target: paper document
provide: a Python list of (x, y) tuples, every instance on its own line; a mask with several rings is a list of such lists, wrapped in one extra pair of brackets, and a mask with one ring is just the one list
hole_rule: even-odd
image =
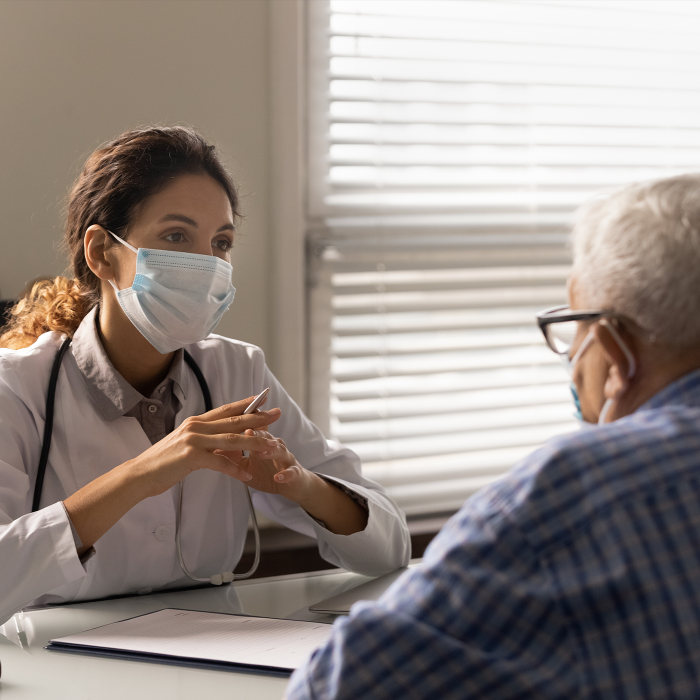
[(80, 633), (53, 640), (48, 648), (65, 646), (114, 650), (136, 654), (161, 655), (190, 659), (283, 669), (291, 671), (297, 668), (307, 656), (329, 636), (331, 629), (329, 624), (170, 609), (160, 611), (110, 624)]

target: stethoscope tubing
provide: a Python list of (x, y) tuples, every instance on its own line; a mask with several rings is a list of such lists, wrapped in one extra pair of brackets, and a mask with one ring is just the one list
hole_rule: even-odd
[(38, 511), (48, 459), (51, 444), (56, 390), (60, 367), (64, 356), (71, 342), (71, 338), (67, 337), (62, 343), (53, 363), (49, 384), (46, 404), (44, 432), (40, 457), (32, 504), (32, 512)]
[[(32, 512), (38, 511), (41, 497), (52, 437), (56, 389), (61, 365), (72, 339), (68, 336), (63, 341), (55, 357), (50, 377), (46, 403), (44, 432), (32, 503)], [(181, 531), (184, 479), (179, 482), (178, 509), (176, 515), (176, 545), (179, 562), (183, 572), (190, 579), (197, 582), (209, 582), (215, 585), (251, 577), (257, 569), (260, 561), (260, 534), (256, 516), (248, 486), (244, 484), (253, 525), (255, 541), (255, 556), (251, 569), (243, 574), (224, 572), (207, 577), (197, 577), (190, 572), (184, 561), (181, 544)], [(212, 411), (213, 406), (210, 391), (204, 375), (192, 356), (185, 349), (183, 358), (197, 378), (204, 399), (206, 412)]]

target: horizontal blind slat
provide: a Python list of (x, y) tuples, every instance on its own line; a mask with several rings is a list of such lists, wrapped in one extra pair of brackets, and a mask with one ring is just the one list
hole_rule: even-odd
[(424, 376), (398, 374), (393, 376), (383, 374), (373, 378), (330, 382), (331, 397), (346, 401), (365, 398), (415, 397), (438, 393), (442, 395), (462, 391), (481, 391), (485, 389), (527, 387), (555, 384), (562, 385), (561, 367), (555, 362), (548, 365), (529, 365), (522, 367), (500, 367), (475, 370), (451, 371), (441, 367), (435, 371)]
[(528, 123), (524, 124), (435, 124), (423, 123), (389, 124), (359, 123), (329, 123), (329, 141), (334, 143), (448, 145), (514, 145), (525, 147), (532, 145), (580, 146), (645, 147), (653, 146), (670, 147), (697, 146), (700, 142), (700, 128), (674, 129), (588, 125), (580, 123), (569, 125)]
[[(437, 439), (429, 436), (386, 438), (381, 440), (352, 442), (348, 443), (358, 454), (364, 462), (399, 459), (418, 456), (431, 458), (435, 455), (443, 455), (474, 450), (494, 449), (502, 447), (537, 446), (551, 438), (577, 428), (572, 419), (562, 415), (561, 422), (555, 422), (542, 426), (527, 425), (523, 427), (484, 429), (479, 431), (444, 434)], [(429, 461), (426, 461), (426, 480), (429, 479)]]
[(331, 57), (330, 72), (332, 77), (357, 78), (373, 76), (375, 80), (429, 81), (438, 83), (465, 82), (493, 83), (502, 85), (525, 84), (559, 85), (593, 87), (641, 87), (660, 90), (687, 89), (689, 80), (696, 76), (695, 72), (663, 70), (658, 67), (641, 76), (634, 68), (612, 67), (608, 71), (582, 66), (570, 66), (543, 64), (522, 65), (518, 64), (487, 64), (482, 67), (470, 62), (442, 61), (428, 62), (406, 59), (373, 59), (357, 57), (339, 57)]
[[(656, 110), (673, 108), (682, 109), (695, 109), (699, 98), (695, 91), (655, 90), (627, 87), (617, 89), (588, 87), (553, 86), (530, 84), (503, 86), (492, 85), (485, 82), (469, 82), (447, 85), (432, 82), (380, 81), (367, 77), (355, 80), (336, 78), (331, 79), (328, 87), (330, 99), (335, 103), (371, 100), (381, 106), (397, 103), (425, 103), (439, 105), (463, 104), (516, 105), (529, 105), (536, 109), (551, 105), (561, 106), (644, 107)], [(664, 100), (660, 105), (659, 97), (663, 95)]]
[(517, 406), (538, 405), (569, 402), (570, 397), (568, 388), (559, 382), (554, 385), (540, 385), (521, 387), (492, 388), (487, 390), (462, 392), (454, 391), (446, 395), (438, 392), (427, 395), (415, 396), (407, 400), (407, 397), (384, 397), (339, 401), (333, 403), (334, 414), (339, 421), (351, 421), (374, 420), (410, 416), (435, 415), (463, 411), (479, 411), (491, 408), (511, 408)]

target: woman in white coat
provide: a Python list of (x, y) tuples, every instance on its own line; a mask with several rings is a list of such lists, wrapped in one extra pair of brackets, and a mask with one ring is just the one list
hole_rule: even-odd
[[(236, 190), (212, 147), (191, 129), (176, 127), (132, 130), (94, 152), (69, 195), (65, 242), (71, 256), (74, 279), (61, 278), (40, 284), (13, 309), (0, 349), (0, 624), (28, 604), (74, 601), (185, 586), (197, 580), (228, 581), (243, 551), (249, 513), (244, 484), (250, 488), (256, 509), (278, 522), (317, 539), (321, 555), (331, 563), (374, 576), (405, 565), (411, 553), (405, 518), (380, 486), (362, 477), (359, 460), (353, 452), (325, 439), (288, 396), (267, 367), (258, 347), (210, 334), (233, 298), (230, 258), (238, 212)], [(42, 488), (36, 486), (46, 421), (47, 394), (53, 366), (58, 367), (50, 446)], [(244, 415), (244, 410), (265, 387), (270, 387), (265, 409)], [(175, 531), (181, 503), (180, 558)], [(206, 411), (205, 393), (208, 388), (213, 409)], [(65, 355), (58, 365), (57, 352), (66, 344)]]

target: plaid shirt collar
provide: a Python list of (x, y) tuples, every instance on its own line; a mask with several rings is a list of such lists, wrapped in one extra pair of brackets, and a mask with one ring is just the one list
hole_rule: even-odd
[(640, 407), (637, 411), (652, 410), (657, 409), (667, 406), (672, 406), (676, 405), (700, 407), (700, 368), (683, 376), (662, 389)]

